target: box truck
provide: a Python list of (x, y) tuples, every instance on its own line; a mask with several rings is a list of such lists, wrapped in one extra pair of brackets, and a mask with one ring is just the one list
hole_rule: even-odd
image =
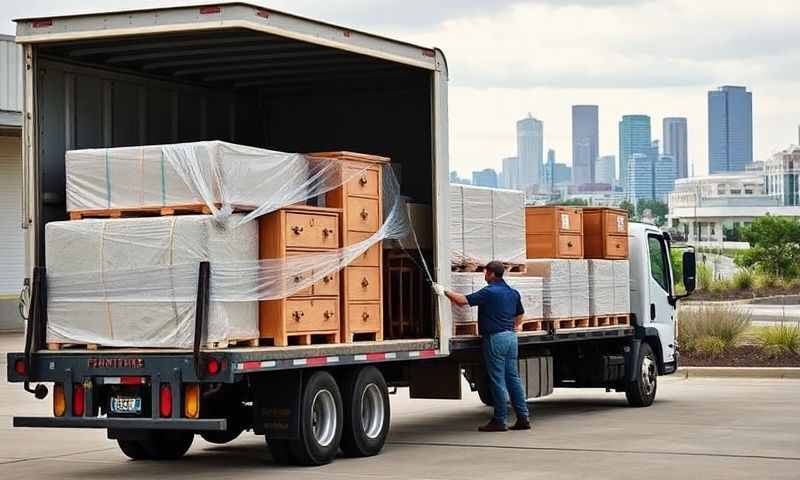
[[(341, 451), (350, 456), (372, 456), (382, 449), (390, 424), (389, 388), (408, 387), (412, 398), (461, 398), (462, 374), (488, 404), (478, 337), (454, 337), (450, 305), (437, 297), (417, 337), (337, 344), (200, 349), (209, 300), (208, 263), (198, 270), (194, 349), (46, 349), (47, 285), (44, 233), (47, 222), (69, 219), (65, 199), (65, 151), (77, 149), (217, 140), (293, 152), (348, 150), (391, 156), (404, 195), (430, 207), (432, 279), (448, 286), (451, 271), (448, 240), (448, 70), (444, 52), (244, 3), (226, 4), (17, 19), (17, 41), (24, 48), (24, 196), (22, 220), (26, 238), (26, 308), (28, 319), (25, 351), (8, 354), (8, 377), (38, 398), (52, 397), (53, 416), (13, 418), (15, 427), (101, 428), (132, 459), (171, 459), (184, 455), (196, 434), (213, 443), (227, 443), (247, 429), (263, 436), (276, 461), (308, 465), (328, 464)], [(625, 393), (631, 406), (649, 406), (656, 396), (657, 378), (677, 369), (676, 310), (680, 296), (675, 292), (669, 237), (652, 225), (629, 225), (631, 324), (519, 333), (520, 367), (529, 398), (547, 395), (554, 387), (603, 388)], [(694, 286), (694, 253), (684, 252), (683, 283), (690, 293)]]

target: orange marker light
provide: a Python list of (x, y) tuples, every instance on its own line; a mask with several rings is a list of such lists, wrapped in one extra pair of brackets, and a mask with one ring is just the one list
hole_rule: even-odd
[(63, 417), (66, 412), (66, 405), (63, 384), (55, 383), (53, 389), (53, 412), (54, 416), (59, 417)]
[(184, 416), (187, 418), (198, 418), (200, 411), (200, 384), (186, 384), (184, 392)]

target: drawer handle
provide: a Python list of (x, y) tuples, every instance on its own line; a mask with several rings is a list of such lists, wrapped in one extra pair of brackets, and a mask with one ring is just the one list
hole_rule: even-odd
[(297, 225), (292, 227), (292, 230), (296, 236), (303, 232), (303, 230), (304, 230), (302, 226), (297, 226)]
[(324, 283), (329, 283), (333, 281), (333, 277), (332, 275), (328, 275), (322, 278)]
[(371, 315), (367, 312), (363, 312), (362, 315), (362, 320), (365, 322), (369, 320), (370, 316)]
[(324, 229), (323, 230), (323, 234), (326, 238), (327, 237), (335, 233), (334, 229), (326, 228)]
[(299, 283), (303, 278), (302, 276), (298, 275), (294, 277), (294, 281), (295, 283)]
[(326, 321), (334, 317), (335, 316), (335, 312), (327, 310), (326, 310), (323, 315)]
[(617, 243), (616, 246), (616, 248), (619, 248), (617, 249), (621, 248), (621, 244), (619, 243)]
[(368, 183), (368, 179), (366, 175), (362, 175), (360, 179), (359, 180), (359, 184), (363, 187)]
[(369, 286), (369, 282), (367, 278), (365, 276), (362, 280), (361, 284), (363, 288), (367, 288)]
[(292, 317), (295, 321), (299, 322), (302, 317), (304, 317), (304, 313), (301, 311), (295, 311), (294, 313), (293, 311)]
[(362, 210), (360, 213), (361, 218), (364, 220), (366, 220), (368, 217), (369, 213), (366, 209), (362, 209)]
[(574, 245), (572, 241), (568, 241), (567, 244), (567, 246), (571, 248), (571, 247), (575, 246)]

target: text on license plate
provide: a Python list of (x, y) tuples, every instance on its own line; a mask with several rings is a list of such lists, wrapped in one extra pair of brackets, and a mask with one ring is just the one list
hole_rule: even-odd
[(141, 399), (137, 397), (111, 397), (111, 410), (113, 413), (124, 414), (136, 414), (141, 413), (142, 405)]

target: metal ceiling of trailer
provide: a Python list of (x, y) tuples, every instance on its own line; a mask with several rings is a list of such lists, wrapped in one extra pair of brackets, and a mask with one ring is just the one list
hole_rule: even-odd
[(226, 30), (125, 37), (44, 44), (40, 45), (39, 53), (42, 57), (155, 77), (180, 82), (213, 87), (238, 88), (256, 87), (267, 89), (300, 88), (320, 83), (331, 84), (357, 82), (362, 79), (394, 81), (412, 76), (424, 75), (425, 70), (355, 53), (245, 29), (226, 29)]

